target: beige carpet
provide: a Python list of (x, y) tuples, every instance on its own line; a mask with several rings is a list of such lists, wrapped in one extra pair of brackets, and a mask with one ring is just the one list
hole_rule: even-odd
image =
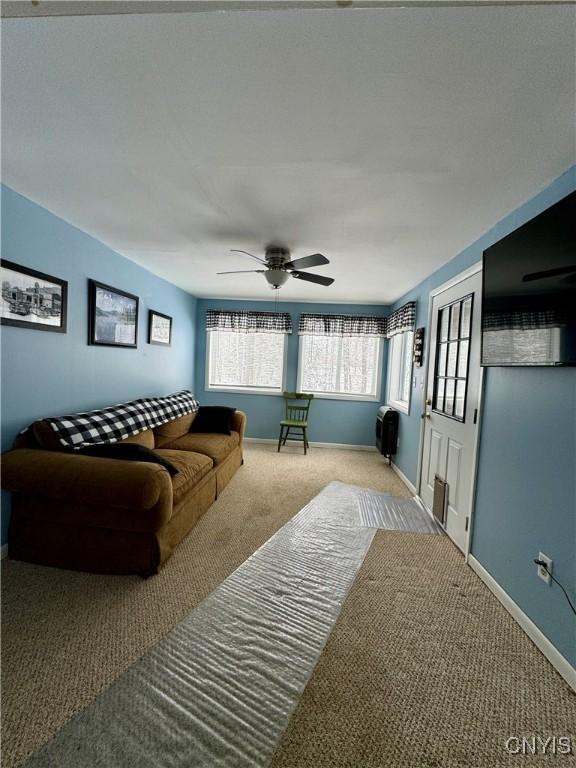
[(300, 447), (287, 447), (278, 455), (272, 446), (247, 446), (244, 464), (214, 505), (180, 546), (158, 576), (145, 581), (137, 577), (99, 576), (45, 568), (14, 561), (2, 562), (2, 767), (14, 767), (58, 730), (71, 715), (88, 703), (136, 659), (160, 639), (227, 576), (333, 479), (408, 496), (407, 490), (377, 453), (313, 448), (305, 458)]
[[(524, 734), (563, 735), (574, 720), (574, 696), (443, 537), (420, 534), (379, 533), (277, 753), (274, 768), (327, 766), (372, 767), (467, 766), (497, 768), (523, 758), (503, 758), (501, 740), (519, 730)], [(95, 576), (38, 567), (10, 561), (3, 562), (3, 659), (2, 666), (3, 766), (12, 768), (50, 737), (73, 713), (90, 701), (177, 622), (332, 479), (402, 495), (409, 493), (376, 453), (315, 449), (305, 458), (297, 447), (276, 454), (271, 446), (249, 446), (243, 468), (156, 578), (145, 581), (138, 578)], [(565, 758), (545, 758), (561, 767)]]
[(496, 768), (522, 765), (575, 766), (575, 755), (515, 756), (506, 753), (505, 742), (511, 736), (571, 736), (576, 750), (576, 696), (472, 571), (463, 562), (462, 557), (445, 536), (379, 530), (272, 763), (272, 768)]

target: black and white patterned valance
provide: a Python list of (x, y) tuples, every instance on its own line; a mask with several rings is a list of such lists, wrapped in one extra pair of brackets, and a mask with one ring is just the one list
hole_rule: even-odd
[(558, 328), (566, 326), (568, 320), (564, 311), (552, 309), (551, 310), (531, 311), (515, 311), (505, 312), (489, 311), (484, 313), (482, 319), (482, 326), (484, 331), (515, 330), (536, 330), (544, 328)]
[(59, 441), (63, 447), (77, 449), (98, 443), (113, 443), (146, 430), (154, 428), (180, 417), (198, 411), (199, 404), (190, 391), (186, 390), (166, 397), (140, 399), (98, 410), (61, 417), (44, 419), (55, 432)]
[(299, 335), (337, 336), (351, 336), (355, 335), (372, 336), (384, 336), (386, 332), (386, 318), (375, 316), (351, 315), (312, 314), (305, 313), (300, 315), (299, 326)]
[(290, 313), (272, 312), (244, 311), (212, 310), (207, 310), (206, 331), (229, 331), (243, 333), (281, 333), (288, 334), (292, 333), (292, 321)]
[(386, 337), (390, 338), (395, 335), (401, 333), (414, 330), (416, 315), (416, 302), (409, 302), (396, 310), (386, 318)]

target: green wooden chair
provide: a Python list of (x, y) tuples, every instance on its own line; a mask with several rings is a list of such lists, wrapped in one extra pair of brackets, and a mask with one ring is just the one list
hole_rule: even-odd
[[(300, 393), (294, 392), (283, 392), (282, 396), (285, 402), (285, 418), (280, 421), (280, 435), (278, 443), (278, 452), (280, 452), (281, 446), (286, 444), (287, 439), (299, 441), (303, 442), (305, 456), (309, 445), (307, 435), (308, 419), (308, 415), (312, 399), (315, 398), (313, 394)], [(300, 436), (290, 437), (292, 430), (302, 435)]]

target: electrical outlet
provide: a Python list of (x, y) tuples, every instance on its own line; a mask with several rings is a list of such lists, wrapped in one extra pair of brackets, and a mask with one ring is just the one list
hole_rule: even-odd
[(547, 568), (540, 565), (537, 566), (537, 574), (542, 580), (548, 584), (552, 583), (551, 582), (550, 573), (552, 573), (553, 565), (553, 561), (547, 556), (541, 552), (538, 553), (538, 559), (546, 563)]

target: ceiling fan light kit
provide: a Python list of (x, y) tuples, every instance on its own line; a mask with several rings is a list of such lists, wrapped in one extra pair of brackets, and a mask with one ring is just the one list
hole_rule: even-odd
[(285, 284), (290, 276), (297, 279), (325, 286), (331, 285), (335, 279), (313, 273), (303, 272), (299, 270), (328, 264), (329, 260), (321, 254), (317, 253), (291, 261), (290, 252), (285, 246), (271, 245), (265, 249), (265, 255), (264, 259), (242, 250), (232, 248), (232, 252), (241, 253), (254, 259), (268, 269), (239, 270), (216, 273), (220, 275), (246, 273), (257, 273), (264, 274), (265, 279), (273, 290), (277, 290)]
[(278, 268), (279, 269), (270, 269), (265, 271), (264, 274), (265, 278), (270, 285), (273, 289), (277, 289), (284, 285), (288, 279), (290, 273), (282, 269)]

